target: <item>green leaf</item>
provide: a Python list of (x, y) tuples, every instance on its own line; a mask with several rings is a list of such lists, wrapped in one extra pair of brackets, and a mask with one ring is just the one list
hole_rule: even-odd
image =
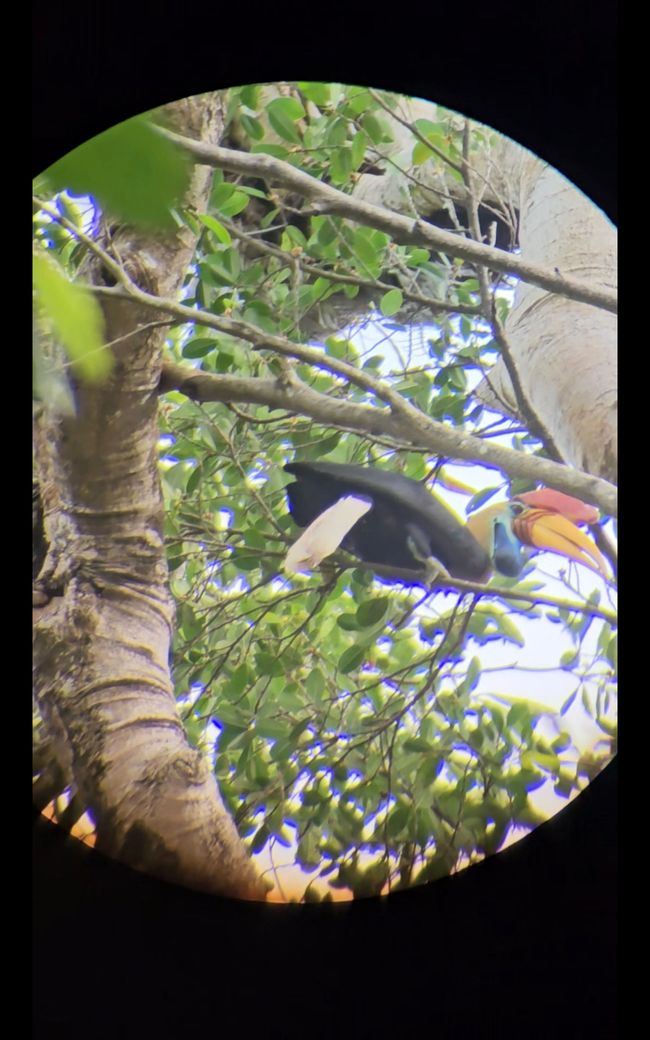
[(224, 705), (220, 704), (218, 709), (215, 713), (215, 717), (219, 722), (224, 723), (231, 727), (238, 727), (242, 730), (246, 729), (248, 724), (245, 714), (241, 709), (233, 705)]
[(319, 668), (313, 668), (306, 680), (305, 685), (306, 691), (310, 698), (314, 700), (320, 700), (326, 688), (326, 683), (325, 678), (322, 672)]
[(384, 142), (386, 135), (386, 128), (382, 121), (371, 112), (367, 112), (363, 117), (361, 121), (361, 125), (373, 144), (377, 145)]
[(257, 669), (260, 675), (277, 676), (283, 676), (285, 671), (284, 664), (275, 656), (265, 652), (259, 652), (256, 656), (256, 661)]
[(225, 201), (218, 207), (220, 212), (227, 217), (232, 217), (242, 212), (247, 206), (249, 202), (249, 194), (246, 192), (235, 190), (226, 201)]
[(340, 339), (331, 335), (325, 341), (325, 345), (326, 353), (340, 361), (348, 356), (349, 344), (347, 340)]
[(572, 744), (572, 739), (569, 733), (562, 732), (551, 742), (551, 747), (556, 754), (560, 754), (569, 748)]
[[(475, 495), (472, 496), (465, 507), (465, 511), (468, 515), (478, 509), (501, 489), (497, 487), (498, 488), (484, 488), (483, 491), (477, 491)], [(505, 503), (503, 503), (504, 507), (505, 509)]]
[(471, 660), (467, 672), (465, 680), (468, 689), (472, 690), (476, 687), (481, 671), (481, 659), (475, 656)]
[(381, 299), (379, 305), (382, 314), (386, 317), (390, 317), (399, 311), (403, 304), (403, 295), (400, 289), (394, 288), (385, 293)]
[(569, 669), (579, 660), (579, 651), (570, 649), (562, 653), (559, 663), (560, 667), (564, 669)]
[(333, 120), (328, 129), (326, 137), (326, 143), (328, 147), (335, 148), (345, 143), (348, 131), (348, 121), (340, 117)]
[(107, 377), (113, 366), (113, 355), (110, 349), (104, 346), (104, 325), (102, 312), (99, 303), (88, 290), (77, 284), (70, 282), (56, 262), (39, 249), (33, 256), (33, 272), (37, 301), (71, 360), (76, 373), (88, 382), (99, 383)]
[(385, 617), (390, 605), (390, 599), (387, 597), (381, 597), (373, 600), (369, 600), (361, 604), (357, 610), (356, 617), (356, 621), (359, 628), (369, 628), (380, 622)]
[(263, 139), (264, 135), (264, 128), (260, 121), (256, 118), (243, 113), (239, 117), (241, 127), (250, 138), (258, 141)]
[(282, 248), (290, 248), (291, 244), (298, 246), (305, 251), (307, 247), (307, 241), (302, 231), (294, 225), (289, 224), (285, 230), (283, 238), (285, 234), (289, 240), (285, 246), (284, 242)]
[(411, 813), (408, 807), (403, 805), (397, 805), (388, 815), (386, 823), (386, 829), (389, 836), (393, 838), (397, 837), (407, 827)]
[[(530, 753), (532, 762), (538, 765), (542, 768), (555, 773), (559, 770), (559, 760), (558, 755), (552, 752), (541, 751), (533, 748)], [(522, 764), (528, 765), (524, 761), (524, 754), (521, 759)]]
[(300, 136), (295, 125), (296, 120), (301, 119), (305, 114), (304, 108), (297, 99), (288, 97), (272, 99), (267, 106), (266, 110), (270, 125), (281, 138), (292, 143), (300, 143)]
[(362, 131), (360, 131), (352, 138), (350, 151), (353, 169), (357, 170), (363, 161), (368, 143), (367, 135)]
[(298, 87), (307, 99), (313, 102), (317, 107), (321, 108), (326, 106), (330, 103), (331, 91), (330, 85), (326, 83), (298, 82)]
[(353, 238), (353, 247), (357, 256), (365, 266), (371, 269), (376, 269), (378, 262), (378, 252), (377, 245), (370, 239), (367, 228), (360, 228), (355, 231)]
[(347, 674), (357, 669), (361, 665), (366, 655), (368, 649), (364, 646), (356, 644), (348, 647), (340, 657), (337, 664), (338, 670), (344, 674)]
[(576, 774), (575, 769), (571, 770), (562, 767), (559, 771), (558, 778), (554, 786), (554, 790), (557, 795), (567, 798), (569, 797), (575, 785)]
[(257, 831), (251, 844), (251, 852), (255, 854), (261, 851), (266, 844), (270, 836), (270, 831), (266, 824), (263, 824)]
[(356, 614), (344, 613), (337, 617), (337, 625), (345, 631), (358, 631), (359, 626)]
[(321, 857), (318, 845), (318, 840), (312, 828), (309, 828), (299, 843), (296, 850), (296, 859), (303, 869), (308, 872), (320, 865)]
[(246, 727), (241, 725), (236, 725), (224, 724), (217, 739), (217, 748), (220, 754), (230, 745), (234, 743), (242, 734), (246, 732)]
[(262, 719), (258, 718), (255, 722), (255, 735), (267, 739), (277, 740), (286, 736), (286, 726), (284, 722), (274, 719)]
[(252, 110), (257, 110), (259, 93), (259, 84), (250, 84), (241, 88), (240, 96), (241, 102), (243, 105)]
[(189, 183), (190, 165), (184, 152), (160, 134), (145, 117), (140, 116), (122, 123), (75, 149), (48, 169), (44, 176), (56, 192), (65, 188), (78, 195), (89, 195), (96, 199), (104, 210), (129, 223), (149, 228), (171, 228), (176, 227), (170, 210), (181, 202)]
[(183, 357), (194, 359), (203, 357), (213, 351), (218, 350), (218, 341), (214, 338), (196, 338), (187, 341), (183, 346), (182, 351)]
[[(203, 469), (202, 465), (197, 465), (192, 472), (187, 482), (186, 488), (187, 494), (191, 494), (201, 482), (203, 477)], [(202, 627), (201, 625), (198, 631), (201, 631)]]
[(424, 248), (418, 247), (409, 248), (408, 259), (409, 266), (419, 266), (430, 260), (430, 252)]
[(513, 642), (521, 647), (525, 646), (525, 641), (518, 628), (509, 616), (505, 614), (501, 614), (498, 618), (498, 623), (502, 636), (508, 641)]
[(231, 558), (232, 563), (241, 571), (248, 572), (257, 569), (260, 565), (260, 558), (253, 556), (241, 556), (236, 552)]
[(403, 742), (402, 746), (404, 750), (413, 752), (430, 753), (435, 751), (434, 746), (421, 737), (409, 737)]
[(219, 241), (228, 246), (232, 246), (232, 239), (228, 230), (217, 220), (214, 217), (207, 214), (199, 214), (198, 217), (201, 222), (215, 234)]
[(342, 147), (331, 153), (329, 168), (330, 176), (333, 183), (340, 184), (344, 183), (348, 179), (353, 167), (352, 155), (349, 148)]
[(596, 723), (601, 730), (611, 737), (616, 737), (618, 732), (617, 724), (606, 719), (601, 716), (596, 718)]
[(235, 187), (232, 183), (219, 180), (214, 181), (210, 198), (210, 205), (218, 210), (223, 203), (229, 199), (235, 191)]
[(520, 731), (522, 727), (530, 727), (531, 719), (531, 715), (527, 704), (520, 702), (513, 705), (508, 712), (506, 720), (506, 724), (510, 727)]
[(414, 126), (421, 135), (428, 138), (443, 141), (446, 130), (445, 123), (437, 123), (421, 116), (415, 121)]
[(357, 115), (377, 105), (367, 89), (359, 88), (350, 88), (346, 106), (353, 115)]
[(434, 152), (425, 144), (421, 141), (417, 141), (413, 149), (412, 156), (412, 163), (416, 166), (423, 164), (426, 161), (434, 156)]

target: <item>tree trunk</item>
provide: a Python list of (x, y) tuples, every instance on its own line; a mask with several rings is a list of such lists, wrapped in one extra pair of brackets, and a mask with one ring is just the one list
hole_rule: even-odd
[[(63, 418), (42, 412), (36, 423), (36, 463), (49, 550), (38, 580), (46, 603), (35, 608), (36, 699), (60, 769), (89, 809), (97, 825), (97, 848), (132, 866), (171, 881), (223, 895), (264, 899), (265, 892), (222, 802), (208, 758), (188, 744), (174, 699), (169, 664), (173, 617), (163, 539), (163, 506), (157, 466), (157, 410), (164, 328), (148, 328), (153, 315), (128, 303), (109, 299), (104, 305), (107, 342), (112, 343), (116, 361), (113, 376), (99, 388), (80, 384), (76, 389), (76, 416)], [(186, 228), (171, 236), (145, 236), (123, 227), (113, 238), (126, 269), (141, 284), (162, 296), (177, 294), (196, 243)], [(217, 143), (223, 130), (223, 98), (216, 94), (187, 99), (165, 111), (174, 127), (197, 139)], [(186, 204), (205, 210), (211, 182), (210, 170), (196, 166)], [(99, 284), (103, 275), (95, 264), (90, 280)]]
[[(552, 435), (566, 463), (615, 483), (617, 471), (617, 384), (616, 317), (612, 314), (544, 291), (523, 281), (518, 287), (507, 328), (513, 359), (534, 411)], [(521, 223), (522, 252), (530, 262), (543, 262), (559, 269), (563, 275), (575, 276), (605, 289), (616, 287), (616, 230), (602, 213), (553, 168), (535, 166), (523, 183), (524, 200)], [(504, 414), (517, 415), (512, 385), (501, 359), (477, 393), (488, 406)]]

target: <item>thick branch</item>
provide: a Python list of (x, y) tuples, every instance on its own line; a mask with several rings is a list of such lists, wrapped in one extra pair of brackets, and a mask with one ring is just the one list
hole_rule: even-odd
[[(277, 380), (211, 374), (167, 361), (163, 367), (161, 390), (176, 389), (197, 401), (245, 402), (302, 414), (326, 425), (344, 427), (362, 434), (383, 435), (453, 458), (460, 458), (505, 471), (511, 476), (534, 480), (597, 505), (608, 515), (617, 516), (617, 489), (607, 482), (554, 462), (493, 444), (438, 422), (412, 408), (408, 416), (368, 405), (352, 403), (329, 397), (310, 388), (292, 372)], [(330, 357), (314, 350), (321, 367), (329, 367)]]
[(617, 313), (617, 293), (596, 288), (575, 279), (569, 279), (538, 265), (528, 263), (508, 252), (473, 241), (435, 227), (427, 222), (402, 216), (381, 207), (357, 200), (301, 171), (282, 160), (259, 152), (253, 154), (215, 146), (186, 138), (167, 130), (160, 129), (161, 133), (179, 145), (199, 163), (247, 176), (259, 178), (300, 194), (314, 203), (314, 212), (335, 214), (384, 231), (398, 243), (418, 245), (508, 274), (557, 294)]
[[(283, 336), (270, 334), (253, 325), (194, 309), (173, 300), (164, 299), (140, 289), (121, 271), (121, 285), (110, 288), (95, 286), (88, 287), (98, 295), (136, 303), (172, 315), (182, 321), (205, 326), (243, 340), (260, 349), (270, 349), (286, 357), (293, 357), (337, 374), (389, 404), (391, 411), (386, 417), (393, 429), (381, 428), (374, 425), (374, 417), (382, 414), (377, 408), (367, 408), (373, 415), (373, 429), (365, 427), (363, 432), (386, 433), (432, 451), (504, 470), (511, 476), (535, 480), (598, 506), (609, 516), (617, 516), (617, 492), (613, 485), (601, 479), (557, 463), (494, 445), (440, 423), (420, 411), (384, 382), (352, 365), (328, 356), (322, 350), (297, 344)], [(104, 259), (105, 253), (101, 247), (60, 217), (60, 221), (77, 235), (94, 254)], [(284, 372), (283, 378), (294, 386), (291, 373)], [(279, 407), (295, 409), (295, 397), (293, 405), (283, 402)], [(342, 422), (350, 428), (355, 428), (355, 423)]]

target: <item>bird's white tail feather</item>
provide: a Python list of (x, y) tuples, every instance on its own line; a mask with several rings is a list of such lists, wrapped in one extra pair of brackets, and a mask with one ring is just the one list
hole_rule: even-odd
[(346, 535), (362, 516), (369, 511), (373, 504), (371, 499), (354, 496), (344, 496), (318, 516), (303, 532), (297, 540), (290, 548), (284, 562), (284, 570), (291, 572), (311, 570), (337, 549)]

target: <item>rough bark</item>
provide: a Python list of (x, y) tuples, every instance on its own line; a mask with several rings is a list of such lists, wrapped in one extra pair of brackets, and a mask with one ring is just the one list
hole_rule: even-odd
[[(75, 788), (97, 824), (97, 848), (130, 865), (175, 882), (218, 894), (264, 899), (265, 892), (221, 800), (209, 761), (187, 742), (174, 699), (169, 664), (173, 614), (163, 542), (163, 506), (157, 467), (157, 409), (163, 330), (136, 331), (151, 320), (151, 313), (118, 300), (103, 300), (107, 342), (115, 341), (116, 366), (112, 377), (97, 389), (81, 384), (76, 389), (76, 416), (66, 418), (42, 412), (35, 427), (36, 459), (48, 553), (38, 579), (45, 605), (35, 608), (35, 660), (37, 704), (50, 738), (59, 744)], [(144, 235), (123, 227), (118, 233), (119, 254), (132, 277), (151, 291), (167, 296), (177, 293), (196, 242), (187, 228), (168, 236)], [(203, 141), (218, 142), (223, 126), (223, 99), (216, 93), (186, 100), (164, 111), (173, 126)], [(206, 168), (195, 168), (186, 204), (205, 208), (211, 177)], [(90, 281), (102, 281), (101, 265), (94, 264)]]

